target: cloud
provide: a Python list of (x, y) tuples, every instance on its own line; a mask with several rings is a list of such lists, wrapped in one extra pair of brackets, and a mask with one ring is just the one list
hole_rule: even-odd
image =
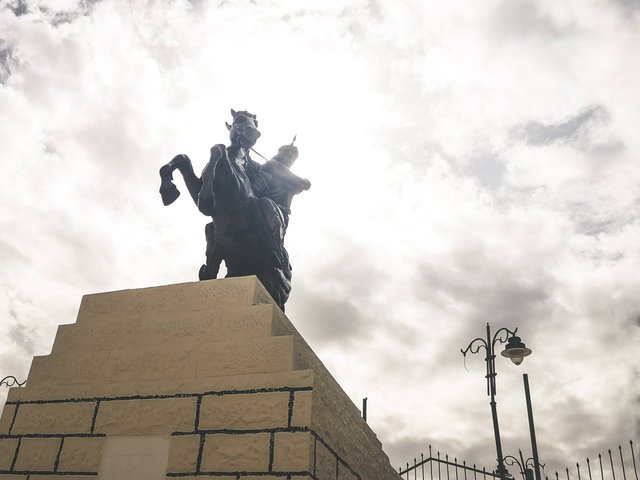
[(562, 22), (558, 17), (554, 16), (551, 9), (546, 10), (537, 2), (530, 0), (516, 2), (501, 1), (492, 13), (492, 24), (502, 39), (535, 37), (538, 41), (551, 41), (575, 33), (577, 28), (574, 22), (566, 18)]
[(11, 59), (11, 48), (0, 48), (0, 84), (4, 84), (11, 73), (11, 69), (10, 65)]
[(28, 10), (27, 0), (12, 0), (7, 3), (6, 6), (9, 10), (10, 9), (15, 16), (20, 16), (26, 14)]
[(521, 138), (529, 144), (534, 146), (545, 145), (559, 141), (576, 141), (581, 134), (588, 134), (588, 130), (591, 124), (596, 123), (608, 122), (608, 112), (601, 106), (596, 105), (586, 108), (581, 112), (568, 119), (556, 124), (546, 124), (536, 121), (532, 121), (525, 124), (514, 129), (513, 136)]

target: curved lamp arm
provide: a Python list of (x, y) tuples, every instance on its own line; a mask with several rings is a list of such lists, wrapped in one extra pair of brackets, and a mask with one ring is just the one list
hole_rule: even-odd
[(509, 338), (516, 335), (518, 329), (517, 327), (512, 331), (507, 328), (503, 327), (496, 331), (493, 337), (492, 342), (492, 350), (495, 351), (495, 347), (497, 343), (502, 344), (506, 344)]
[(503, 460), (506, 465), (511, 466), (517, 465), (519, 469), (521, 474), (524, 476), (524, 469), (522, 464), (520, 460), (514, 456), (510, 455), (506, 455)]
[(475, 354), (479, 352), (482, 347), (488, 352), (488, 346), (486, 341), (483, 338), (479, 337), (471, 341), (468, 346), (464, 349), (460, 350), (465, 358), (467, 353)]
[(18, 385), (16, 386), (21, 387), (26, 384), (26, 380), (22, 382), (19, 382), (16, 377), (12, 376), (7, 376), (0, 380), (0, 386), (5, 385), (8, 387), (12, 387)]

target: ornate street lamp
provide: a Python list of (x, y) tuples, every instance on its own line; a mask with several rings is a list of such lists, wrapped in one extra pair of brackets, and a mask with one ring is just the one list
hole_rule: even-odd
[[(521, 341), (520, 337), (513, 335), (508, 339), (507, 344), (501, 354), (503, 356), (510, 359), (516, 366), (521, 364), (526, 356), (530, 355), (532, 352), (530, 348), (526, 348), (525, 344)], [(515, 334), (515, 330), (513, 333)]]
[(460, 349), (465, 359), (467, 353), (477, 354), (483, 347), (486, 353), (485, 359), (487, 371), (486, 377), (487, 381), (487, 395), (490, 396), (490, 402), (496, 447), (497, 459), (498, 463), (497, 472), (501, 480), (504, 480), (511, 477), (504, 464), (504, 457), (502, 451), (495, 398), (496, 393), (495, 350), (497, 344), (501, 344), (508, 343), (501, 355), (511, 359), (514, 364), (518, 365), (522, 363), (524, 357), (531, 354), (531, 350), (527, 348), (520, 338), (516, 336), (517, 328), (512, 331), (506, 328), (501, 328), (492, 337), (489, 324), (487, 322), (486, 331), (486, 339), (479, 337), (471, 341), (465, 349)]

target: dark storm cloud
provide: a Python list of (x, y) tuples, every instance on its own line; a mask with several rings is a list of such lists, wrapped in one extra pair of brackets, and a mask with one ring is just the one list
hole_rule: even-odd
[(523, 262), (504, 262), (499, 253), (486, 246), (462, 245), (459, 250), (448, 255), (446, 262), (423, 263), (419, 266), (414, 296), (431, 305), (438, 305), (441, 312), (449, 312), (447, 332), (440, 332), (441, 340), (431, 351), (431, 361), (436, 365), (449, 363), (455, 354), (463, 364), (460, 350), (473, 338), (483, 336), (485, 323), (489, 323), (495, 327), (520, 328), (526, 338), (530, 340), (542, 318), (547, 318), (553, 306), (553, 297), (557, 282), (545, 271), (544, 266), (531, 266)]
[(8, 3), (7, 6), (13, 13), (14, 15), (19, 16), (26, 14), (28, 12), (28, 8), (26, 0), (15, 0)]
[(76, 12), (58, 12), (53, 14), (50, 21), (53, 26), (57, 26), (68, 23), (71, 23), (79, 17), (79, 14)]
[(0, 84), (4, 84), (11, 74), (12, 49), (5, 47), (0, 44)]
[(80, 0), (79, 4), (74, 8), (56, 8), (56, 4), (44, 6), (33, 2), (29, 5), (26, 0), (17, 0), (7, 6), (17, 17), (32, 12), (39, 12), (43, 14), (53, 26), (58, 26), (64, 24), (71, 23), (80, 17), (91, 13), (95, 5), (103, 0)]
[(296, 318), (304, 319), (306, 329), (313, 340), (321, 343), (337, 341), (344, 342), (354, 338), (367, 336), (367, 326), (370, 322), (352, 300), (334, 294), (307, 290), (299, 282), (296, 286), (299, 306), (296, 311)]
[(528, 144), (534, 146), (540, 146), (562, 141), (577, 141), (582, 133), (587, 133), (590, 126), (594, 123), (604, 123), (608, 121), (609, 117), (607, 110), (603, 107), (598, 105), (594, 105), (589, 107), (568, 119), (555, 124), (547, 124), (537, 121), (531, 121), (514, 128), (511, 133), (513, 137), (522, 139)]
[(528, 271), (517, 266), (510, 267), (498, 263), (498, 258), (493, 258), (481, 249), (471, 250), (450, 255), (447, 265), (437, 264), (422, 264), (419, 268), (419, 279), (415, 295), (445, 306), (456, 303), (464, 305), (471, 325), (476, 325), (478, 321), (485, 321), (489, 319), (493, 322), (511, 324), (515, 318), (521, 323), (532, 321), (548, 308), (548, 302), (553, 291), (553, 283), (543, 271)]
[(293, 318), (302, 319), (309, 336), (321, 342), (343, 342), (368, 337), (379, 322), (384, 321), (380, 316), (376, 317), (371, 315), (372, 299), (376, 294), (378, 286), (374, 279), (383, 277), (384, 273), (368, 259), (357, 255), (357, 247), (345, 238), (339, 240), (345, 253), (325, 261), (322, 266), (318, 266), (314, 274), (315, 282), (306, 281), (302, 278), (296, 278), (295, 292), (296, 298), (295, 307), (286, 312)]

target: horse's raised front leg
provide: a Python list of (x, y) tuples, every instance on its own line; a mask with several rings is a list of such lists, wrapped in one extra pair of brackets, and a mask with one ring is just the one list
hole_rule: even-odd
[(200, 183), (201, 187), (194, 198), (200, 212), (208, 216), (214, 216), (216, 201), (216, 190), (214, 186), (216, 178), (216, 173), (218, 166), (221, 162), (225, 164), (229, 162), (225, 145), (217, 144), (211, 148), (211, 153), (209, 161), (203, 170)]
[(169, 205), (179, 197), (180, 193), (173, 182), (173, 172), (178, 169), (182, 175), (188, 190), (194, 202), (197, 204), (198, 198), (198, 194), (202, 186), (202, 181), (194, 172), (190, 159), (185, 155), (181, 154), (176, 156), (167, 164), (160, 168), (160, 173), (161, 181), (160, 192), (164, 206)]

